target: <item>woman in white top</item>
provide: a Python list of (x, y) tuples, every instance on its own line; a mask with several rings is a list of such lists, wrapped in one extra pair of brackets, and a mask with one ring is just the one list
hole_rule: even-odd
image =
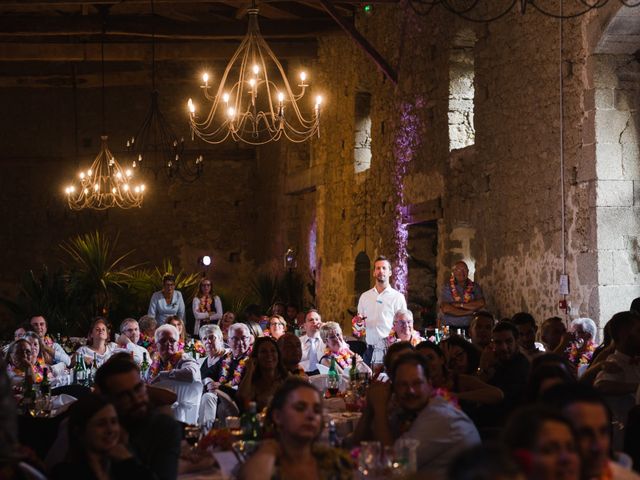
[(193, 313), (195, 318), (194, 335), (198, 335), (201, 326), (210, 323), (216, 323), (222, 318), (223, 312), (220, 297), (212, 294), (212, 285), (210, 279), (204, 278), (200, 281), (198, 293), (193, 299), (192, 305)]
[(97, 317), (93, 323), (87, 338), (87, 345), (80, 347), (77, 352), (84, 356), (86, 363), (92, 364), (95, 357), (97, 361), (97, 367), (103, 364), (118, 348), (117, 344), (109, 341), (110, 333), (105, 317)]
[(148, 311), (148, 315), (154, 317), (159, 325), (165, 324), (168, 317), (174, 315), (184, 320), (185, 316), (185, 306), (181, 292), (175, 289), (176, 283), (175, 275), (171, 274), (165, 274), (163, 278), (163, 287), (161, 291), (154, 292), (151, 298)]

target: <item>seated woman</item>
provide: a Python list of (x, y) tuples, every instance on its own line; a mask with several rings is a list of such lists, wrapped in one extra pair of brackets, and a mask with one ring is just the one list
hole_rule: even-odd
[(195, 358), (200, 358), (206, 355), (205, 349), (201, 341), (193, 338), (188, 335), (184, 322), (180, 318), (173, 316), (168, 318), (167, 323), (173, 325), (178, 330), (180, 339), (178, 349), (182, 351), (183, 350), (191, 354)]
[(415, 350), (427, 359), (429, 363), (429, 380), (435, 389), (440, 389), (443, 394), (447, 392), (455, 393), (456, 397), (463, 403), (463, 407), (467, 412), (472, 405), (468, 404), (476, 404), (491, 405), (499, 403), (504, 397), (503, 392), (498, 388), (483, 382), (475, 376), (452, 372), (447, 368), (447, 364), (445, 356), (442, 350), (439, 346), (429, 341), (425, 341), (417, 345)]
[(307, 378), (304, 369), (300, 364), (302, 357), (302, 345), (300, 339), (292, 333), (286, 333), (278, 339), (277, 343), (281, 353), (282, 361), (286, 369), (290, 374), (297, 375)]
[(44, 369), (47, 365), (38, 362), (38, 357), (30, 342), (25, 338), (21, 338), (11, 343), (5, 357), (6, 367), (8, 376), (13, 386), (20, 384), (24, 381), (26, 372), (32, 377), (34, 382), (38, 383), (42, 382), (43, 378)]
[(580, 461), (574, 431), (569, 421), (558, 412), (538, 406), (521, 408), (512, 414), (502, 435), (502, 443), (520, 464), (527, 480), (577, 480), (581, 477), (580, 472)]
[(333, 357), (336, 361), (336, 368), (340, 374), (348, 375), (348, 372), (352, 364), (352, 357), (356, 355), (356, 367), (359, 372), (371, 374), (371, 369), (367, 366), (359, 355), (351, 351), (343, 337), (341, 328), (339, 324), (335, 322), (325, 322), (320, 329), (320, 337), (327, 347), (324, 356), (320, 359), (320, 363), (329, 368)]
[(206, 391), (212, 391), (216, 388), (221, 375), (222, 363), (222, 359), (228, 352), (224, 345), (221, 331), (219, 326), (214, 324), (208, 324), (201, 327), (199, 331), (199, 337), (204, 343), (206, 354), (203, 358), (199, 359), (201, 377)]
[(321, 393), (312, 385), (299, 377), (289, 377), (275, 393), (267, 414), (267, 421), (274, 431), (274, 438), (263, 441), (258, 449), (242, 466), (238, 478), (242, 480), (293, 479), (301, 480), (329, 478), (339, 480), (354, 478), (354, 467), (350, 458), (345, 451), (316, 444), (323, 427), (322, 413), (323, 409)]
[(221, 372), (219, 381), (220, 385), (226, 388), (225, 392), (235, 395), (235, 391), (238, 387), (245, 372), (247, 362), (251, 351), (251, 347), (253, 343), (253, 338), (247, 325), (243, 323), (235, 323), (229, 327), (229, 342), (231, 349), (223, 358), (221, 368)]
[(235, 314), (229, 311), (224, 313), (219, 323), (220, 328), (222, 332), (224, 344), (228, 345), (228, 334), (230, 326), (235, 323)]
[(122, 434), (115, 407), (101, 396), (91, 394), (80, 399), (70, 406), (69, 413), (68, 433), (69, 441), (69, 448), (66, 461), (55, 466), (51, 476), (53, 480), (66, 480), (71, 478), (82, 479), (156, 479), (155, 474), (149, 469), (138, 461), (127, 447)]
[(178, 350), (179, 334), (177, 330), (173, 325), (166, 324), (159, 326), (155, 333), (155, 343), (157, 347), (157, 351), (152, 356), (152, 361), (149, 373), (149, 383), (155, 383), (165, 380), (173, 380), (185, 382), (197, 382), (201, 381), (200, 370), (199, 365), (188, 355), (184, 355), (183, 351)]
[(144, 315), (139, 319), (140, 339), (137, 344), (149, 350), (153, 350), (155, 331), (158, 325), (154, 317), (148, 315)]
[(260, 337), (255, 341), (250, 358), (246, 365), (245, 373), (239, 385), (236, 397), (236, 401), (241, 408), (246, 407), (249, 402), (256, 402), (259, 411), (268, 405), (277, 389), (289, 375), (282, 362), (279, 349), (275, 340), (269, 337)]
[(425, 340), (413, 327), (414, 323), (413, 314), (409, 309), (400, 309), (395, 313), (393, 321), (393, 326), (388, 337), (386, 339), (387, 348), (398, 341), (404, 341), (408, 342), (414, 347), (419, 343)]
[[(110, 333), (106, 318), (101, 317), (97, 317), (94, 321), (87, 337), (87, 345), (79, 347), (76, 353), (84, 357), (86, 363), (92, 364), (95, 358), (97, 362), (96, 368), (103, 364), (118, 348), (117, 344), (109, 341)], [(74, 363), (75, 365), (75, 356)]]
[(579, 318), (572, 321), (569, 328), (570, 334), (568, 343), (565, 347), (565, 354), (571, 363), (578, 368), (578, 377), (586, 369), (591, 361), (594, 352), (597, 346), (596, 340), (597, 332), (597, 327), (594, 321), (589, 318)]
[(212, 323), (216, 323), (223, 317), (223, 311), (220, 297), (212, 294), (212, 285), (211, 280), (203, 277), (200, 282), (198, 292), (194, 297), (192, 303), (192, 309), (195, 319), (194, 334), (198, 334), (201, 326)]
[(479, 366), (480, 358), (480, 351), (472, 344), (460, 336), (456, 335), (452, 335), (441, 342), (440, 346), (445, 355), (447, 361), (447, 365), (450, 371), (459, 375), (475, 375)]
[(267, 332), (264, 333), (277, 341), (281, 337), (286, 333), (287, 328), (287, 324), (283, 317), (279, 315), (274, 315), (269, 318), (268, 323), (269, 326)]

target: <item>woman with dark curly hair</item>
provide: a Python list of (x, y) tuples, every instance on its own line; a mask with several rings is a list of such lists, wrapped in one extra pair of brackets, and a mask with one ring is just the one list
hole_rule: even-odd
[(263, 441), (257, 451), (249, 458), (240, 471), (239, 480), (294, 479), (299, 480), (316, 479), (328, 479), (341, 480), (354, 478), (354, 472), (351, 460), (346, 451), (316, 444), (323, 428), (323, 407), (321, 394), (315, 387), (303, 379), (294, 376), (287, 379), (274, 395), (267, 416), (267, 420), (273, 428), (275, 438)]

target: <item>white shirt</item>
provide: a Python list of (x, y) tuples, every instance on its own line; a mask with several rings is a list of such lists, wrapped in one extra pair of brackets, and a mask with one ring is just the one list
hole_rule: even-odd
[(393, 318), (396, 312), (401, 309), (406, 309), (407, 305), (403, 294), (389, 286), (379, 293), (375, 287), (363, 293), (360, 297), (357, 310), (359, 315), (366, 317), (365, 321), (366, 329), (366, 344), (373, 346), (384, 346), (386, 337), (388, 336), (393, 325)]
[(117, 344), (113, 342), (108, 342), (106, 345), (105, 353), (101, 354), (91, 349), (91, 347), (87, 345), (79, 347), (76, 352), (84, 356), (93, 359), (95, 357), (98, 363), (98, 366), (102, 365), (114, 352), (120, 349)]
[(319, 364), (321, 358), (324, 356), (324, 352), (326, 347), (320, 336), (319, 332), (317, 330), (315, 334), (312, 338), (307, 335), (300, 336), (300, 340), (302, 345), (302, 356), (300, 364), (305, 371), (306, 372), (310, 371), (309, 360), (309, 356), (310, 352), (313, 338), (315, 342), (316, 360)]

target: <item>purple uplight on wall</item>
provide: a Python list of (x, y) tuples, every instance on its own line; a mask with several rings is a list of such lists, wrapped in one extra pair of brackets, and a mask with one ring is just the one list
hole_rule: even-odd
[(309, 229), (308, 244), (309, 266), (311, 272), (317, 271), (317, 245), (316, 247), (317, 239), (317, 222), (315, 217)]
[(420, 131), (422, 127), (419, 111), (424, 108), (426, 102), (424, 98), (418, 96), (413, 103), (409, 102), (402, 103), (400, 107), (400, 123), (394, 146), (395, 161), (395, 169), (393, 181), (398, 197), (395, 209), (394, 241), (397, 258), (394, 270), (395, 288), (406, 294), (407, 288), (408, 270), (407, 259), (408, 225), (404, 223), (403, 219), (405, 211), (404, 181), (409, 163), (414, 157), (421, 143)]

